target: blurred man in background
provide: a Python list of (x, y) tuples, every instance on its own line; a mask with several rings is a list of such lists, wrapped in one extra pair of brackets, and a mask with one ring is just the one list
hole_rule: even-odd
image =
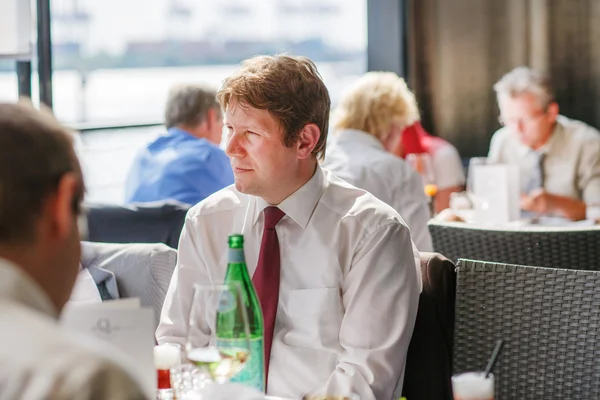
[(522, 200), (521, 209), (537, 214), (559, 216), (575, 220), (585, 219), (590, 207), (600, 206), (600, 132), (582, 122), (559, 115), (559, 107), (555, 100), (548, 78), (534, 70), (524, 67), (518, 67), (504, 76), (494, 85), (500, 110), (500, 122), (504, 127), (497, 131), (492, 138), (488, 157), (491, 162), (517, 165), (520, 169)]
[(169, 94), (165, 114), (165, 124), (168, 130), (166, 135), (161, 136), (151, 143), (137, 155), (131, 168), (126, 185), (126, 203), (174, 200), (189, 204), (195, 204), (215, 192), (234, 183), (233, 175), (228, 157), (219, 146), (221, 140), (223, 125), (221, 112), (216, 100), (216, 91), (202, 86), (189, 84), (174, 87)]
[(100, 344), (58, 327), (57, 319), (69, 297), (79, 269), (80, 239), (78, 224), (84, 192), (84, 183), (70, 134), (49, 115), (22, 104), (0, 104), (0, 327), (0, 399), (144, 399), (139, 385), (113, 360), (109, 349)]

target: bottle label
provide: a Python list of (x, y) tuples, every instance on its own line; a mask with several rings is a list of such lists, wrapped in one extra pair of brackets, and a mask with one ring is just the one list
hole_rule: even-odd
[(228, 254), (228, 263), (245, 263), (244, 249), (230, 248)]
[[(264, 393), (265, 392), (264, 357), (264, 350), (263, 337), (258, 338), (253, 338), (249, 340), (250, 346), (250, 355), (246, 364), (240, 372), (230, 379), (230, 382), (238, 382), (252, 387)], [(217, 346), (219, 349), (234, 348), (246, 348), (245, 341), (234, 339), (217, 339)]]

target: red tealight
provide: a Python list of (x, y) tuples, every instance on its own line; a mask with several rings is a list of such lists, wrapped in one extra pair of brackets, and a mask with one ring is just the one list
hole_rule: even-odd
[(170, 370), (159, 370), (161, 369), (157, 370), (157, 388), (160, 389), (171, 389), (170, 372)]

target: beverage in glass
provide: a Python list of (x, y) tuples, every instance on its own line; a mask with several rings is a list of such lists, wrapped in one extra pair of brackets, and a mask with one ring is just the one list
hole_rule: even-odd
[(186, 355), (188, 360), (197, 367), (199, 371), (218, 383), (225, 383), (242, 370), (250, 358), (250, 352), (248, 320), (239, 285), (235, 282), (231, 284), (210, 286), (196, 285), (189, 321), (189, 327), (186, 345)]
[(489, 374), (486, 379), (484, 372), (468, 372), (452, 376), (452, 384), (454, 400), (494, 400), (494, 378), (493, 374)]

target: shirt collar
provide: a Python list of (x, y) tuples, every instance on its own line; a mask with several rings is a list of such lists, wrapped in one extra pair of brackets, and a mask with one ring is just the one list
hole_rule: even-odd
[[(289, 196), (282, 202), (277, 207), (284, 211), (286, 215), (294, 221), (304, 229), (307, 226), (314, 209), (317, 203), (324, 191), (326, 182), (323, 170), (317, 165), (315, 172), (310, 180), (295, 192)], [(265, 208), (271, 205), (263, 199), (259, 197), (255, 197), (255, 208), (253, 220), (253, 225), (256, 224), (261, 213)]]
[(360, 130), (352, 129), (345, 129), (336, 132), (336, 141), (343, 142), (349, 141), (356, 142), (360, 143), (367, 146), (374, 147), (380, 149), (384, 149), (384, 147), (380, 140), (374, 136), (366, 132)]
[(52, 303), (49, 297), (35, 281), (31, 278), (20, 268), (7, 260), (0, 258), (0, 299), (8, 299), (16, 302), (42, 313), (57, 319), (59, 314), (58, 311)]
[(211, 143), (209, 141), (204, 138), (200, 138), (193, 135), (185, 130), (182, 129), (177, 127), (172, 127), (167, 130), (167, 131), (169, 135), (174, 136), (182, 136), (186, 138), (186, 139), (190, 139), (203, 140), (209, 143)]
[(562, 134), (563, 130), (563, 126), (561, 123), (561, 115), (556, 121), (552, 133), (546, 143), (542, 146), (536, 150), (534, 150), (527, 146), (520, 144), (517, 150), (522, 157), (532, 153), (541, 154), (548, 154), (552, 151), (554, 144), (558, 141), (558, 137)]

